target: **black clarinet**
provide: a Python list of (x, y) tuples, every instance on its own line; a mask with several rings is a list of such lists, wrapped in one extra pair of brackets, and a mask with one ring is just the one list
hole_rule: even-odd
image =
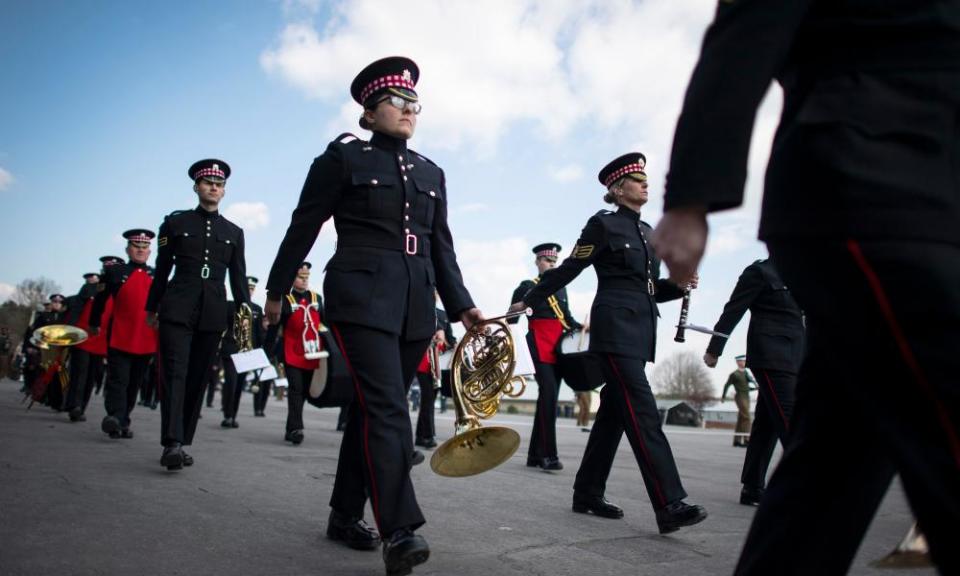
[(685, 342), (685, 331), (688, 318), (689, 307), (690, 303), (691, 291), (688, 286), (684, 291), (680, 313), (680, 316), (676, 334), (674, 340), (676, 342)]

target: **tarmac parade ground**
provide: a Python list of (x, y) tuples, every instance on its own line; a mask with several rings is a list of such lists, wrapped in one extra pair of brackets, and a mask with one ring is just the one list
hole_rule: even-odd
[[(104, 400), (94, 395), (84, 423), (70, 423), (66, 415), (37, 404), (28, 412), (16, 381), (0, 381), (0, 576), (132, 575), (225, 575), (234, 576), (383, 575), (380, 553), (352, 551), (326, 539), (325, 530), (341, 435), (335, 429), (337, 410), (305, 407), (306, 441), (297, 447), (283, 441), (286, 405), (271, 398), (265, 418), (253, 418), (250, 394), (242, 399), (238, 429), (221, 429), (218, 396), (214, 408), (205, 408), (191, 452), (196, 465), (174, 474), (160, 467), (159, 411), (137, 406), (132, 415), (135, 439), (111, 440), (99, 430)], [(426, 463), (412, 469), (413, 480), (427, 523), (420, 531), (431, 545), (431, 559), (413, 573), (467, 576), (730, 575), (755, 509), (738, 504), (739, 476), (744, 450), (732, 447), (730, 432), (666, 427), (690, 502), (704, 505), (711, 515), (704, 523), (661, 537), (628, 441), (622, 439), (606, 495), (625, 510), (624, 520), (610, 520), (571, 512), (572, 483), (588, 436), (567, 419), (559, 419), (558, 438), (564, 471), (549, 474), (524, 465), (532, 419), (506, 414), (490, 421), (519, 430), (524, 442), (510, 461), (486, 474), (460, 480), (435, 475)], [(892, 574), (868, 565), (894, 548), (913, 521), (899, 484), (895, 484), (878, 512), (849, 574)], [(453, 411), (437, 415), (438, 442), (451, 437), (453, 430)], [(935, 575), (933, 568), (906, 571), (913, 576)]]

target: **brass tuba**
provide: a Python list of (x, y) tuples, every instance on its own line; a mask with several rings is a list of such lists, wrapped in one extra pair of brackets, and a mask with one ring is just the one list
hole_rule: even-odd
[[(32, 333), (31, 341), (41, 352), (40, 367), (45, 372), (53, 372), (58, 378), (58, 384), (64, 391), (69, 384), (69, 376), (65, 368), (70, 347), (81, 343), (88, 338), (87, 332), (81, 328), (64, 324), (54, 324), (38, 328)], [(41, 391), (34, 394), (34, 400), (40, 399), (36, 394), (42, 395)], [(46, 390), (46, 383), (41, 389)]]
[(515, 360), (515, 347), (511, 331), (504, 319), (527, 312), (520, 312), (498, 318), (488, 319), (471, 327), (456, 348), (451, 365), (451, 387), (456, 418), (454, 437), (448, 440), (435, 451), (431, 459), (431, 468), (439, 475), (451, 477), (471, 476), (492, 469), (509, 459), (519, 447), (520, 437), (516, 431), (505, 427), (482, 427), (479, 420), (491, 418), (497, 412), (502, 394), (516, 398), (524, 392), (525, 383), (522, 377), (514, 376)]

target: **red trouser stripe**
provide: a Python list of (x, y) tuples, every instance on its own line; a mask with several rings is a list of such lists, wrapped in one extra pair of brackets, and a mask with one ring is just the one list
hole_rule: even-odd
[(767, 372), (765, 371), (761, 371), (770, 393), (772, 399), (779, 413), (784, 425), (784, 430), (789, 431), (789, 422), (782, 407), (772, 382)]
[(333, 325), (332, 328), (338, 344), (352, 378), (363, 415), (363, 439), (365, 460), (369, 471), (370, 480), (371, 484), (370, 488), (372, 508), (378, 528), (380, 527), (380, 517), (378, 497), (374, 469), (372, 464), (372, 460), (369, 448), (369, 417), (359, 381), (349, 358), (340, 333), (336, 325)]
[(960, 469), (960, 439), (953, 427), (949, 413), (937, 397), (935, 390), (930, 384), (915, 357), (907, 339), (901, 328), (881, 282), (878, 276), (867, 261), (860, 248), (859, 244), (854, 240), (848, 240), (847, 245), (848, 249), (856, 263), (865, 276), (896, 343), (903, 359), (914, 375), (916, 382), (934, 406), (939, 421), (947, 437), (956, 464)]
[(636, 418), (636, 414), (633, 409), (631, 400), (625, 383), (616, 364), (612, 355), (608, 355), (608, 359), (620, 385), (626, 402), (632, 424), (640, 446), (643, 457), (650, 471), (650, 475), (654, 484), (654, 489), (660, 503), (660, 507), (664, 507), (667, 503), (662, 493), (659, 481), (656, 475), (656, 470), (652, 463), (641, 433), (639, 424)]

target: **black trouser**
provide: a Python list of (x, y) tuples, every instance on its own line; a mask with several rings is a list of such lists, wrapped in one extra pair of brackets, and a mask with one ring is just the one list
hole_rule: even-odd
[(158, 366), (155, 359), (149, 366), (143, 379), (140, 390), (140, 397), (142, 405), (150, 406), (154, 406), (157, 401), (158, 377)]
[(303, 419), (303, 411), (305, 400), (305, 395), (311, 383), (314, 371), (287, 365), (285, 371), (288, 383), (287, 398), (288, 412), (286, 422), (286, 431), (291, 432), (295, 430), (301, 430), (304, 428)]
[(413, 438), (405, 392), (430, 342), (429, 338), (407, 342), (403, 336), (352, 324), (334, 324), (334, 333), (354, 382), (355, 399), (352, 403), (341, 445), (336, 479), (330, 504), (338, 513), (361, 518), (368, 493), (377, 525), (384, 538), (401, 528), (417, 529), (425, 521), (418, 505), (409, 473), (413, 451)]
[(221, 336), (221, 332), (200, 331), (186, 325), (161, 321), (159, 337), (161, 369), (160, 390), (162, 419), (161, 442), (165, 447), (175, 444), (192, 445), (203, 399), (204, 387), (207, 384)]
[(215, 363), (209, 367), (205, 376), (205, 402), (208, 407), (212, 407), (217, 386), (220, 381), (220, 365)]
[(557, 377), (555, 364), (550, 364), (534, 360), (535, 376), (538, 387), (538, 397), (528, 453), (528, 459), (554, 458), (558, 456), (556, 437), (556, 423), (558, 398), (560, 382)]
[(108, 352), (108, 381), (104, 396), (105, 400), (105, 408), (108, 415), (117, 419), (122, 428), (128, 428), (130, 424), (130, 414), (136, 404), (137, 395), (152, 355), (137, 355), (110, 348)]
[(105, 356), (91, 354), (89, 360), (86, 382), (84, 388), (81, 408), (84, 413), (95, 388), (99, 389), (106, 372)]
[(778, 440), (786, 447), (789, 434), (789, 425), (795, 401), (796, 374), (790, 372), (756, 367), (750, 367), (758, 383), (758, 399), (741, 477), (742, 484), (746, 487), (763, 489), (765, 485), (768, 467)]
[(341, 406), (338, 415), (337, 430), (343, 430), (348, 422), (350, 410), (350, 404), (345, 406)]
[(270, 392), (272, 381), (268, 381), (264, 382), (262, 380), (259, 384), (260, 390), (254, 395), (254, 413), (264, 412)]
[(434, 404), (436, 396), (436, 391), (433, 384), (433, 378), (430, 372), (425, 373), (417, 372), (416, 376), (419, 384), (420, 392), (420, 400), (416, 430), (416, 440), (429, 440), (434, 438), (435, 434), (434, 409)]
[(807, 316), (808, 353), (798, 378), (796, 401), (788, 446), (767, 488), (742, 551), (737, 574), (845, 574), (895, 473), (899, 473), (909, 501), (930, 546), (932, 557), (943, 574), (960, 574), (960, 549), (956, 545), (956, 528), (960, 523), (960, 367), (960, 248), (944, 244), (909, 242), (770, 243), (769, 249), (776, 267)]
[(599, 407), (575, 482), (574, 491), (585, 495), (604, 496), (606, 484), (621, 437), (625, 432), (636, 457), (651, 503), (656, 510), (686, 497), (668, 441), (662, 430), (659, 412), (645, 374), (645, 361), (602, 352), (601, 357), (606, 385), (601, 390)]
[(78, 409), (83, 410), (85, 404), (85, 400), (88, 396), (87, 389), (92, 382), (90, 382), (89, 374), (92, 362), (100, 358), (91, 355), (90, 353), (84, 350), (73, 348), (70, 352), (69, 387), (67, 393), (65, 404), (65, 409), (68, 410)]
[[(59, 373), (55, 372), (47, 385), (45, 403), (55, 410), (59, 411), (63, 409), (65, 400), (65, 397)], [(66, 369), (66, 366), (61, 366), (61, 369)]]
[(236, 418), (242, 393), (243, 385), (243, 381), (241, 377), (236, 371), (232, 358), (229, 356), (221, 356), (221, 361), (224, 373), (224, 381), (221, 393), (221, 405), (224, 418)]

